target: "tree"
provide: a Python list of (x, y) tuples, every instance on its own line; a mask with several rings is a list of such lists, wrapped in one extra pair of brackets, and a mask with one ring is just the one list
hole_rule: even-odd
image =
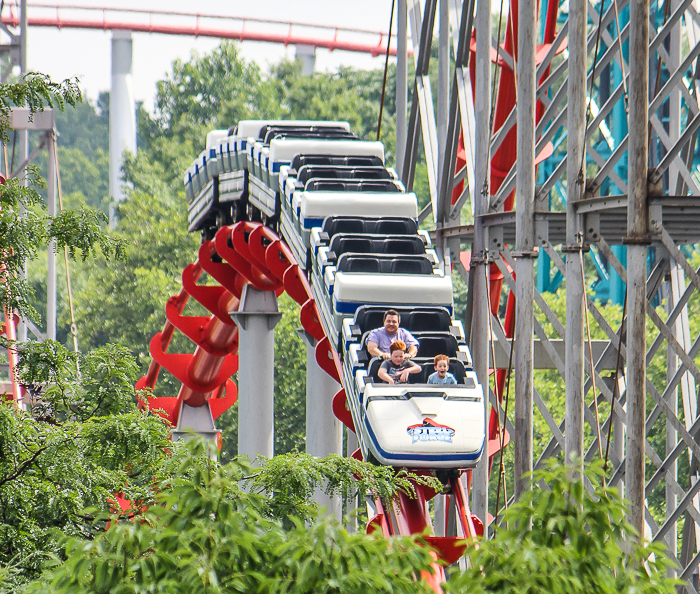
[[(87, 208), (65, 211), (54, 217), (43, 215), (44, 209), (38, 190), (44, 185), (35, 168), (28, 168), (27, 180), (9, 179), (0, 188), (0, 251), (3, 255), (2, 281), (0, 285), (0, 302), (6, 309), (18, 311), (21, 315), (36, 319), (36, 311), (30, 303), (32, 291), (28, 284), (23, 280), (21, 272), (25, 261), (35, 257), (39, 248), (51, 239), (56, 240), (57, 249), (67, 248), (72, 258), (80, 252), (83, 259), (87, 259), (99, 247), (106, 257), (119, 257), (123, 255), (123, 244), (111, 238), (99, 225), (106, 218), (95, 211)], [(29, 74), (16, 84), (0, 85), (0, 140), (7, 144), (9, 127), (10, 105), (29, 108), (31, 114), (43, 109), (44, 105), (61, 109), (67, 104), (75, 105), (82, 99), (76, 81), (67, 80), (62, 83), (54, 83), (44, 75)]]
[[(112, 522), (108, 530), (90, 540), (75, 538), (68, 540), (67, 561), (29, 591), (68, 594), (147, 592), (172, 594), (206, 592), (364, 593), (368, 591), (394, 594), (428, 592), (427, 586), (415, 577), (428, 570), (433, 557), (412, 538), (385, 538), (349, 533), (328, 519), (307, 524), (302, 520), (314, 482), (335, 477), (335, 488), (349, 489), (353, 472), (361, 476), (359, 487), (384, 490), (388, 498), (396, 494), (400, 484), (384, 470), (352, 460), (333, 458), (320, 462), (308, 456), (276, 458), (261, 469), (253, 471), (245, 463), (236, 461), (220, 467), (195, 447), (190, 446), (170, 484), (159, 493), (157, 503), (131, 521)], [(241, 479), (247, 484), (244, 490), (238, 485)], [(297, 492), (299, 499), (287, 496)]]
[[(55, 341), (19, 345), (2, 338), (2, 347), (18, 351), (20, 358), (16, 372), (18, 381), (25, 386), (27, 411), (0, 404), (0, 589), (13, 592), (38, 575), (48, 556), (61, 555), (61, 540), (68, 534), (92, 537), (95, 527), (83, 508), (92, 505), (104, 511), (111, 509), (110, 497), (117, 491), (124, 491), (135, 499), (150, 500), (165, 454), (169, 430), (160, 419), (137, 410), (133, 394), (136, 367), (123, 348), (111, 346), (83, 355), (71, 353)], [(54, 217), (47, 216), (39, 191), (44, 182), (31, 167), (26, 180), (10, 179), (0, 186), (0, 302), (5, 313), (14, 310), (37, 321), (37, 314), (31, 304), (32, 290), (19, 274), (26, 260), (36, 257), (37, 251), (51, 239), (72, 258), (85, 260), (99, 249), (105, 258), (123, 258), (124, 243), (104, 231), (105, 216), (91, 209), (66, 210)], [(8, 141), (10, 105), (27, 106), (34, 114), (46, 105), (62, 109), (66, 104), (75, 105), (82, 99), (75, 80), (56, 83), (41, 75), (28, 75), (16, 84), (0, 85), (0, 140)]]
[(19, 380), (31, 394), (31, 405), (28, 412), (0, 404), (0, 563), (6, 569), (5, 584), (0, 578), (0, 587), (13, 591), (27, 581), (37, 577), (48, 557), (61, 557), (64, 537), (70, 535), (92, 538), (100, 528), (86, 508), (108, 512), (113, 505), (114, 493), (123, 492), (132, 500), (150, 502), (165, 464), (170, 430), (159, 417), (137, 410), (132, 391), (137, 369), (126, 349), (110, 345), (83, 355), (70, 352), (53, 340), (40, 343), (28, 343), (19, 347), (20, 361), (17, 371)]
[[(129, 349), (138, 362), (142, 374), (151, 360), (147, 343), (153, 335), (162, 330), (165, 319), (165, 302), (180, 290), (182, 269), (196, 258), (198, 238), (188, 233), (185, 214), (181, 206), (162, 194), (155, 197), (135, 189), (119, 207), (119, 223), (115, 236), (125, 243), (125, 260), (116, 262), (100, 259), (92, 261), (81, 269), (76, 287), (76, 319), (82, 343), (92, 349), (110, 342), (116, 342)], [(172, 352), (192, 352), (191, 342), (178, 334), (171, 348)], [(162, 390), (177, 391), (177, 383), (163, 372), (158, 382)]]
[[(450, 584), (451, 592), (532, 594), (541, 592), (562, 593), (675, 593), (675, 581), (666, 577), (666, 570), (671, 564), (662, 545), (639, 545), (633, 527), (625, 519), (627, 508), (617, 489), (602, 486), (603, 473), (601, 462), (596, 462), (587, 466), (585, 478), (570, 467), (551, 459), (544, 469), (533, 473), (533, 490), (525, 493), (506, 513), (493, 539), (471, 544), (466, 553), (471, 566)], [(586, 480), (593, 484), (590, 492), (586, 486)]]

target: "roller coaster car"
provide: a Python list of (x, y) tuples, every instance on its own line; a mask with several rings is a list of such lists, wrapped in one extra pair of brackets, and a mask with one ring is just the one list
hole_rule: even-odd
[(442, 276), (441, 272), (434, 267), (435, 261), (428, 254), (414, 255), (404, 255), (369, 253), (342, 253), (334, 265), (326, 265), (322, 276), (327, 294), (332, 297), (336, 274), (341, 273), (350, 273), (379, 275), (388, 274), (435, 275)]
[[(386, 309), (395, 305), (409, 305), (415, 303), (429, 303), (452, 309), (452, 282), (450, 277), (435, 273), (413, 273), (393, 272), (390, 268), (383, 274), (356, 272), (339, 270), (335, 271), (330, 267), (326, 270), (325, 279), (327, 284), (333, 281), (332, 299), (333, 311), (336, 316), (337, 328), (342, 327), (342, 318), (354, 314), (358, 307), (368, 304), (382, 304)], [(386, 279), (387, 274), (391, 274), (390, 280)]]
[[(424, 332), (452, 332), (459, 340), (464, 341), (464, 332), (461, 322), (452, 320), (450, 312), (447, 308), (431, 306), (413, 306), (408, 308), (396, 307), (392, 308), (400, 315), (402, 327), (413, 333)], [(363, 306), (357, 310), (353, 319), (347, 319), (343, 325), (343, 338), (346, 343), (357, 342), (367, 333), (373, 329), (383, 326), (383, 318), (387, 308), (374, 306)]]
[[(411, 332), (419, 343), (416, 357), (429, 359), (431, 363), (436, 355), (445, 355), (460, 362), (461, 365), (471, 368), (472, 364), (470, 352), (466, 344), (461, 343), (457, 336), (448, 331), (435, 331), (431, 330), (422, 332)], [(360, 343), (345, 343), (347, 354), (348, 363), (353, 371), (365, 368), (372, 356), (367, 352), (367, 341), (371, 330), (367, 330), (363, 336)]]
[(485, 441), (485, 420), (482, 387), (478, 384), (474, 372), (468, 371), (461, 379), (463, 383), (456, 385), (440, 385), (414, 384), (392, 385), (358, 380), (361, 422), (359, 426), (365, 446), (373, 458), (381, 464), (414, 468), (473, 468), (481, 457)]
[[(377, 375), (383, 359), (368, 357), (365, 344), (371, 330), (382, 326), (386, 306), (366, 305), (357, 309), (353, 318), (346, 318), (342, 325), (342, 349), (345, 353), (343, 364), (347, 399), (355, 424), (359, 429), (361, 447), (366, 458), (382, 464), (412, 468), (473, 468), (481, 457), (485, 438), (485, 423), (483, 392), (471, 367), (472, 363), (468, 348), (464, 343), (464, 333), (461, 323), (453, 321), (450, 308), (430, 306), (391, 307), (401, 315), (401, 327), (409, 330), (420, 343), (418, 356), (412, 361), (421, 367), (421, 372), (409, 375), (409, 385), (387, 385)], [(449, 370), (456, 378), (458, 385), (427, 385), (428, 378), (434, 371), (434, 357), (437, 353), (450, 356)]]
[[(268, 187), (270, 180), (266, 167), (260, 165), (261, 158), (267, 158), (270, 149), (264, 145), (276, 137), (314, 138), (329, 139), (355, 139), (347, 122), (290, 121), (267, 120), (246, 120), (227, 130), (214, 130), (208, 134), (206, 148), (186, 171), (184, 181), (188, 204), (189, 232), (217, 227), (221, 220), (218, 215), (222, 211), (230, 211), (231, 203), (241, 200), (249, 183), (254, 197), (261, 203), (257, 205), (271, 217), (279, 213), (276, 176), (272, 189)], [(250, 169), (257, 175), (250, 181), (245, 172)]]
[(327, 128), (314, 131), (279, 133), (270, 140), (269, 146), (265, 146), (263, 142), (249, 139), (248, 146), (248, 166), (251, 173), (251, 201), (269, 216), (279, 216), (282, 209), (282, 201), (288, 202), (292, 198), (283, 199), (285, 179), (282, 168), (289, 167), (295, 156), (308, 152), (327, 152), (332, 155), (355, 156), (383, 159), (383, 147), (381, 143), (361, 141), (348, 132)]
[[(438, 263), (437, 255), (433, 249), (426, 249), (425, 239), (418, 235), (389, 235), (367, 234), (349, 234), (341, 233), (333, 236), (330, 244), (320, 246), (314, 250), (315, 256), (313, 260), (314, 272), (317, 276), (322, 277), (327, 266), (337, 265), (339, 258), (346, 253), (361, 254), (372, 254), (413, 256), (426, 255), (435, 267)], [(314, 246), (314, 241), (312, 237), (312, 249)]]
[[(218, 180), (224, 166), (223, 159), (218, 152), (221, 141), (226, 138), (227, 130), (215, 130), (207, 133), (206, 148), (186, 171), (184, 178), (184, 182), (188, 203), (188, 213), (189, 231), (199, 230), (215, 224), (219, 201)], [(228, 191), (237, 191), (239, 196), (243, 190), (244, 182), (243, 177), (235, 183), (235, 188), (227, 187)], [(227, 193), (225, 200), (229, 197)]]

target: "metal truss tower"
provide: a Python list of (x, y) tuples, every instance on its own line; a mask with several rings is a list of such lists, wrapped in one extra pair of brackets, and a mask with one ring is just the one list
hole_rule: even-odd
[[(569, 0), (567, 14), (560, 14), (558, 0), (512, 0), (504, 11), (503, 41), (493, 35), (491, 0), (424, 0), (404, 0), (414, 47), (415, 77), (401, 170), (404, 183), (410, 191), (419, 158), (427, 163), (431, 199), (420, 218), (434, 217), (434, 237), (447, 271), (458, 262), (461, 245), (471, 250), (466, 327), (479, 380), (490, 387), (492, 439), (500, 436), (503, 419), (514, 453), (515, 496), (531, 486), (516, 478), (554, 456), (576, 456), (585, 463), (607, 455), (609, 484), (619, 487), (630, 501), (629, 520), (648, 540), (666, 543), (687, 592), (696, 592), (700, 551), (700, 451), (696, 385), (700, 380), (700, 331), (691, 312), (700, 307), (700, 261), (691, 246), (700, 242), (700, 172), (697, 142), (700, 125), (700, 3), (696, 0)], [(450, 58), (451, 88), (434, 103), (428, 73), (435, 23), (443, 13), (449, 14), (449, 35), (439, 35), (440, 71)], [(622, 306), (606, 307), (591, 297), (590, 285), (596, 268), (618, 276), (626, 286)], [(550, 266), (566, 283), (566, 317), (558, 316), (536, 278), (551, 278)], [(488, 472), (486, 455), (473, 477), (473, 511), (484, 518), (489, 507)], [(555, 384), (566, 400), (538, 392), (536, 376), (544, 370), (559, 372)], [(505, 418), (503, 382), (513, 348), (515, 403)], [(505, 321), (498, 310), (503, 292), (508, 294)], [(489, 367), (498, 370), (490, 382)]]

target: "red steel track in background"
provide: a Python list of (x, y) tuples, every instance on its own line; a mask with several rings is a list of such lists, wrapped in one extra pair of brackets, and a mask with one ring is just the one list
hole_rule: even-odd
[[(492, 134), (496, 133), (506, 122), (510, 114), (516, 105), (515, 74), (511, 66), (493, 51), (492, 61), (498, 61), (498, 78)], [(491, 157), (489, 197), (495, 195), (515, 163), (517, 158), (516, 145), (517, 125), (513, 125), (499, 147)], [(512, 64), (516, 63), (518, 7), (518, 0), (511, 0), (505, 26), (505, 40), (501, 48), (512, 58)], [(492, 406), (489, 422), (488, 439), (489, 443), (488, 454), (490, 463), (496, 453), (509, 442), (509, 434), (503, 428), (503, 439), (501, 439), (500, 419), (496, 411)], [(546, 7), (543, 45), (537, 47), (539, 51), (547, 48), (555, 39), (559, 4), (558, 0), (546, 0)], [(492, 315), (498, 315), (504, 278), (496, 262), (490, 265), (490, 288), (491, 300), (490, 307)], [(504, 321), (504, 330), (507, 338), (513, 338), (515, 327), (515, 296), (513, 292), (508, 292)], [(500, 403), (504, 400), (507, 373), (505, 369), (496, 370), (495, 393)], [(475, 51), (476, 30), (472, 35), (472, 50), (470, 62), (470, 74), (472, 85), (472, 93), (476, 92), (475, 77), (476, 56)], [(460, 132), (456, 171), (460, 170), (466, 163), (463, 137)], [(503, 206), (504, 211), (512, 211), (514, 206), (515, 190), (513, 190), (506, 199)], [(456, 203), (463, 189), (463, 181), (452, 192), (452, 204)], [(536, 124), (544, 114), (544, 104), (538, 100), (536, 107)], [(551, 149), (550, 144), (536, 157), (535, 166), (550, 154), (546, 152)], [(549, 65), (540, 76), (540, 83), (551, 73)], [(508, 267), (508, 272), (514, 277), (513, 271)]]
[[(182, 12), (136, 9), (29, 3), (28, 26), (35, 27), (104, 30), (124, 30), (147, 33), (228, 39), (243, 41), (252, 41), (290, 45), (305, 45), (327, 49), (369, 54), (374, 57), (386, 54), (386, 33), (368, 30), (271, 20), (254, 19), (241, 17)], [(19, 11), (16, 3), (6, 3), (1, 19), (5, 26), (19, 27)], [(396, 56), (395, 41), (390, 50), (391, 55)]]

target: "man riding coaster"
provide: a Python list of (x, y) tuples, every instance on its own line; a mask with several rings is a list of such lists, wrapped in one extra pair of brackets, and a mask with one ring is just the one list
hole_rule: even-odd
[(408, 330), (399, 327), (400, 321), (400, 316), (397, 311), (390, 309), (385, 312), (383, 319), (383, 327), (377, 328), (371, 331), (367, 340), (367, 351), (371, 357), (380, 357), (383, 359), (387, 359), (391, 358), (390, 349), (391, 344), (395, 341), (402, 341), (407, 346), (403, 358), (410, 359), (416, 356), (418, 349), (419, 343)]

